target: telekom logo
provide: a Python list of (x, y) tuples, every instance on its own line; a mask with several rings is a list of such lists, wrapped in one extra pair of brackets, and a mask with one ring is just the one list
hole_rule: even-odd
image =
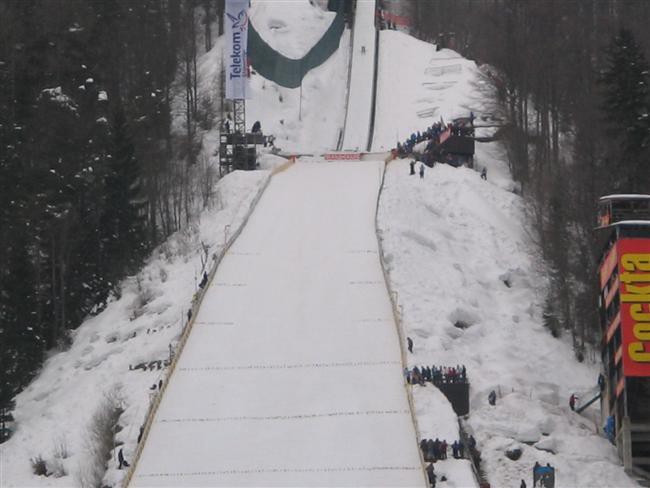
[(242, 77), (244, 72), (244, 62), (243, 62), (245, 53), (242, 44), (242, 33), (247, 29), (248, 19), (246, 9), (242, 9), (236, 17), (228, 13), (227, 15), (232, 24), (232, 53), (230, 54), (231, 62), (229, 66), (229, 79), (238, 79)]

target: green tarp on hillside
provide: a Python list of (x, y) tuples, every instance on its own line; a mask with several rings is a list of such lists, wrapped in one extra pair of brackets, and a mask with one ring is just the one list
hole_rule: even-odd
[(256, 71), (265, 78), (287, 88), (295, 88), (300, 86), (306, 73), (323, 63), (338, 49), (341, 37), (345, 27), (345, 14), (341, 8), (329, 28), (319, 40), (302, 59), (291, 59), (279, 53), (265, 42), (251, 23), (248, 32), (248, 54), (249, 62)]

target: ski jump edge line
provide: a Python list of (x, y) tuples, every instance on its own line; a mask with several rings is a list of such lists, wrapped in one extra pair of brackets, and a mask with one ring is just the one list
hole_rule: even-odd
[[(401, 360), (403, 369), (407, 367), (405, 347), (405, 339), (401, 314), (398, 309), (397, 300), (397, 292), (392, 290), (392, 286), (387, 269), (382, 243), (382, 239), (379, 233), (379, 226), (378, 217), (380, 201), (384, 186), (386, 173), (388, 165), (394, 158), (390, 153), (384, 160), (382, 175), (379, 188), (377, 193), (375, 213), (375, 231), (379, 252), (379, 259), (393, 314), (394, 323), (397, 330)], [(415, 431), (418, 455), (420, 459), (420, 467), (424, 482), (424, 486), (429, 486), (423, 454), (419, 447), (420, 433), (417, 417), (415, 414), (415, 406), (412, 391), (404, 380), (403, 384), (407, 397), (411, 418)]]

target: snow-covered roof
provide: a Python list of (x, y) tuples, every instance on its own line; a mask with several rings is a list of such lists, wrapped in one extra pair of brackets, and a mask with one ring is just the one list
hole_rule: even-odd
[(624, 221), (620, 221), (614, 222), (606, 226), (600, 228), (610, 228), (616, 226), (650, 226), (650, 220), (622, 220)]
[(650, 195), (642, 194), (613, 194), (611, 195), (602, 196), (598, 201), (613, 200), (621, 200), (625, 199), (626, 200), (633, 199), (650, 200)]

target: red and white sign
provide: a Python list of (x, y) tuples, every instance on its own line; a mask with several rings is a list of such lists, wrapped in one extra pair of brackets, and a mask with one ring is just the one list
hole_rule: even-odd
[(324, 159), (329, 161), (342, 160), (360, 160), (363, 153), (356, 153), (344, 152), (342, 153), (328, 153), (323, 155)]
[(619, 240), (617, 244), (619, 260), (618, 259), (619, 270), (621, 314), (621, 327), (623, 351), (623, 372), (624, 376), (650, 377), (650, 239), (642, 239), (628, 238)]

